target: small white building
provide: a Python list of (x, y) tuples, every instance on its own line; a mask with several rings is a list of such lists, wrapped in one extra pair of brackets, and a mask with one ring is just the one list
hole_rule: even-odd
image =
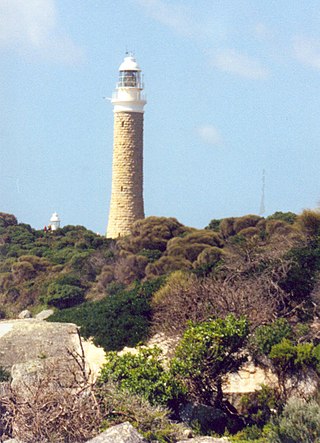
[(60, 228), (60, 223), (61, 221), (57, 213), (58, 212), (54, 212), (51, 217), (50, 219), (50, 223), (49, 225), (52, 231), (54, 231)]

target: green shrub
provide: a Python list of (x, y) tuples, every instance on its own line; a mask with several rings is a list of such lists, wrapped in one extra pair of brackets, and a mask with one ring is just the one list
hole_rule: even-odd
[(306, 366), (311, 366), (313, 363), (314, 358), (313, 353), (314, 345), (311, 343), (301, 343), (296, 345), (296, 357), (294, 363), (297, 366), (302, 368)]
[(273, 214), (267, 217), (267, 220), (278, 220), (283, 221), (287, 223), (292, 224), (296, 221), (297, 217), (297, 216), (295, 213), (291, 212), (284, 212), (278, 211)]
[(240, 353), (246, 341), (248, 333), (248, 325), (246, 319), (236, 319), (233, 315), (229, 315), (224, 319), (218, 319), (197, 324), (191, 324), (185, 332), (177, 348), (171, 364), (171, 368), (174, 374), (185, 383), (189, 390), (189, 394), (198, 401), (202, 401), (207, 404), (212, 404), (221, 405), (222, 399), (222, 383), (226, 375), (230, 372), (236, 372), (246, 359), (243, 353)]
[(160, 250), (154, 249), (147, 249), (145, 248), (138, 252), (138, 254), (147, 258), (149, 263), (153, 263), (154, 262), (160, 258), (162, 254)]
[(276, 345), (282, 341), (282, 339), (290, 337), (292, 333), (292, 329), (290, 325), (286, 319), (280, 318), (271, 323), (271, 324), (260, 326), (255, 331), (251, 343), (254, 349), (254, 353), (267, 355), (270, 353), (272, 346)]
[(63, 274), (61, 275), (55, 279), (54, 283), (60, 285), (66, 285), (81, 286), (81, 282), (79, 278), (76, 275), (72, 274)]
[(273, 345), (269, 354), (269, 358), (270, 358), (277, 372), (282, 374), (282, 376), (289, 370), (293, 369), (294, 367), (297, 356), (297, 350), (293, 343), (289, 340), (284, 338), (280, 343)]
[(286, 258), (293, 262), (285, 278), (281, 283), (282, 289), (292, 296), (294, 300), (299, 301), (305, 300), (310, 294), (315, 285), (318, 272), (320, 269), (320, 249), (316, 243), (312, 243), (306, 247), (294, 248), (288, 253)]
[(183, 390), (182, 386), (173, 376), (169, 371), (164, 369), (163, 362), (161, 358), (161, 352), (159, 348), (139, 348), (136, 353), (127, 353), (120, 356), (116, 352), (108, 353), (106, 358), (107, 362), (102, 366), (100, 377), (100, 381), (105, 383), (110, 381), (117, 384), (121, 389), (140, 396), (148, 400), (151, 405), (169, 405), (175, 403), (183, 394)]
[(274, 415), (273, 411), (279, 406), (279, 400), (277, 392), (273, 389), (265, 385), (261, 385), (261, 389), (245, 395), (241, 399), (241, 413), (245, 416), (246, 420), (250, 425), (254, 425), (262, 428), (266, 423), (270, 421), (272, 415)]
[(235, 435), (231, 437), (230, 437), (232, 442), (237, 443), (267, 443), (267, 439), (265, 437), (263, 430), (261, 429), (256, 425), (251, 425), (246, 427)]
[(219, 232), (220, 228), (221, 219), (212, 219), (209, 224), (209, 225), (205, 227), (205, 229), (209, 229), (215, 231), (215, 232)]
[(320, 344), (319, 344), (313, 348), (312, 354), (315, 367), (318, 373), (320, 374)]
[(158, 279), (141, 284), (137, 284), (133, 290), (118, 292), (98, 302), (87, 302), (80, 306), (55, 313), (50, 319), (52, 321), (73, 322), (80, 326), (82, 335), (86, 337), (93, 337), (95, 344), (103, 347), (107, 351), (119, 350), (126, 346), (135, 346), (140, 342), (147, 338), (151, 319), (151, 312), (150, 301), (152, 294), (163, 284), (163, 279)]
[(49, 305), (56, 307), (60, 309), (66, 309), (81, 303), (84, 301), (84, 289), (78, 286), (70, 285), (66, 284), (64, 285), (53, 283), (48, 286), (46, 298), (43, 300)]

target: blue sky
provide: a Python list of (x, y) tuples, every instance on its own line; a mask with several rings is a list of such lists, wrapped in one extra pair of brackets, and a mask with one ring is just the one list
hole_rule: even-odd
[(144, 170), (145, 215), (174, 216), (187, 225), (204, 228), (211, 219), (259, 212), (262, 190), (262, 171), (265, 170), (265, 215), (281, 210), (299, 212), (304, 208), (315, 208), (319, 203), (320, 126), (319, 122), (320, 84), (320, 6), (318, 1), (282, 0), (0, 0), (0, 109), (0, 211), (15, 214), (21, 222), (40, 228), (47, 224), (53, 210), (58, 212), (64, 224), (82, 225), (103, 234), (107, 223), (111, 186), (113, 115), (111, 104), (101, 97), (111, 97), (117, 80), (118, 68), (127, 49), (133, 51), (143, 71), (148, 102), (145, 109)]

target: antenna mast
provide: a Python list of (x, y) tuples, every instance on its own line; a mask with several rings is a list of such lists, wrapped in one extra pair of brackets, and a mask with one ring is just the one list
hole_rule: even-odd
[(262, 189), (261, 200), (259, 214), (261, 217), (265, 212), (265, 169), (263, 169), (262, 174)]

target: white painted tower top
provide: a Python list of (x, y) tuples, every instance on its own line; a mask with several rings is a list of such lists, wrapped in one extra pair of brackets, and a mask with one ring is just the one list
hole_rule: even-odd
[(60, 223), (61, 221), (57, 213), (58, 212), (54, 212), (51, 217), (50, 220), (51, 230), (56, 230), (60, 227)]
[(133, 55), (129, 55), (125, 57), (119, 68), (119, 71), (138, 71), (140, 72), (141, 70)]
[(144, 86), (142, 81), (141, 70), (135, 58), (132, 54), (127, 54), (124, 59), (119, 68), (119, 80), (116, 86), (116, 90), (112, 96), (111, 102), (114, 106), (114, 112), (135, 112), (144, 113), (144, 106), (146, 103), (146, 99), (142, 91)]

